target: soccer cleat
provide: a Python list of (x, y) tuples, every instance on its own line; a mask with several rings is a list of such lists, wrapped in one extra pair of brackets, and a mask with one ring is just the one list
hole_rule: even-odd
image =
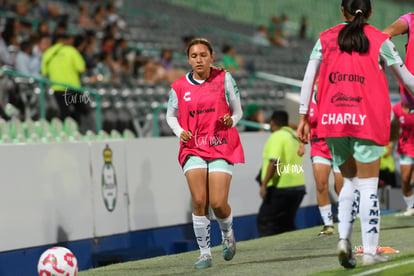
[(222, 243), (223, 245), (223, 256), (224, 260), (228, 261), (232, 259), (236, 253), (236, 243), (234, 235), (234, 233), (230, 236), (232, 237), (224, 238)]
[(379, 254), (364, 254), (362, 257), (362, 262), (364, 266), (372, 265), (382, 263), (387, 262), (391, 260), (390, 257)]
[(414, 216), (414, 208), (409, 208), (402, 214), (405, 216)]
[(346, 239), (340, 239), (338, 243), (338, 255), (339, 263), (345, 268), (355, 268), (356, 264), (356, 260), (353, 255), (350, 242)]
[(333, 235), (335, 232), (334, 227), (331, 225), (325, 225), (321, 231), (319, 232), (318, 236), (320, 236)]
[(199, 269), (207, 268), (212, 266), (212, 259), (211, 255), (205, 254), (199, 257), (197, 261), (194, 265), (194, 268)]

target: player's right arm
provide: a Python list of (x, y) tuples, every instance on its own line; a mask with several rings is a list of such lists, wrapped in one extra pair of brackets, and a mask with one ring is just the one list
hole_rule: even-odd
[(310, 129), (308, 115), (308, 111), (315, 83), (318, 77), (319, 73), (320, 66), (322, 61), (322, 49), (320, 40), (318, 40), (315, 45), (312, 52), (310, 59), (307, 66), (302, 84), (300, 98), (300, 109), (299, 107), (300, 119), (297, 131), (297, 136), (303, 143), (308, 143), (310, 136)]
[(180, 138), (181, 141), (185, 143), (186, 142), (192, 137), (192, 133), (189, 131), (184, 130), (180, 125), (178, 121), (178, 101), (176, 93), (173, 89), (171, 89), (167, 109), (166, 116), (166, 120), (168, 124), (172, 130), (175, 135)]

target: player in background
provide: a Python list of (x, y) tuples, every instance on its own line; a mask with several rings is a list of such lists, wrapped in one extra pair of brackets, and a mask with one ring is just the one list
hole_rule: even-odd
[[(342, 176), (338, 167), (334, 167), (333, 164), (332, 158), (327, 145), (323, 138), (319, 138), (317, 134), (317, 116), (316, 93), (315, 91), (312, 96), (312, 100), (310, 104), (309, 119), (311, 130), (311, 137), (310, 141), (311, 145), (311, 158), (313, 171), (316, 187), (318, 207), (324, 224), (323, 229), (319, 232), (318, 236), (332, 235), (335, 233), (334, 226), (334, 221), (332, 209), (332, 204), (329, 195), (329, 177), (332, 169), (334, 176), (334, 182), (335, 192), (339, 195), (343, 182)], [(300, 147), (303, 148), (298, 153), (300, 156), (304, 154), (304, 147)]]
[(233, 217), (231, 208), (228, 202), (228, 198), (234, 163), (244, 163), (244, 154), (239, 135), (235, 126), (242, 117), (242, 111), (238, 89), (236, 84), (230, 73), (221, 69), (213, 68), (214, 53), (210, 42), (202, 38), (195, 38), (189, 44), (187, 50), (188, 63), (192, 66), (192, 70), (183, 77), (172, 83), (167, 112), (167, 121), (176, 136), (180, 138), (179, 161), (184, 173), (191, 193), (193, 208), (192, 220), (196, 239), (200, 249), (200, 256), (194, 267), (198, 269), (210, 267), (212, 263), (210, 244), (210, 226), (209, 205), (213, 211), (221, 230), (222, 238), (223, 256), (226, 261), (231, 260), (236, 252), (236, 245), (233, 228)]
[(402, 190), (404, 200), (406, 204), (406, 211), (402, 214), (405, 216), (414, 216), (414, 197), (413, 190), (411, 182), (413, 172), (414, 162), (414, 109), (410, 109), (405, 103), (401, 101), (393, 106), (392, 110), (394, 115), (393, 121), (398, 124), (399, 124), (401, 131), (398, 141), (397, 153), (400, 155), (401, 188)]
[(397, 78), (411, 94), (414, 90), (414, 78), (404, 65), (388, 35), (366, 23), (372, 13), (371, 0), (342, 0), (341, 7), (344, 23), (339, 24), (321, 33), (312, 52), (305, 74), (301, 91), (300, 110), (300, 120), (297, 135), (305, 143), (310, 140), (309, 107), (315, 81), (319, 76), (317, 97), (318, 117), (318, 136), (325, 139), (334, 162), (340, 168), (344, 181), (338, 200), (338, 221), (339, 240), (337, 250), (340, 264), (346, 268), (353, 268), (357, 265), (352, 251), (351, 240), (355, 213), (358, 208), (361, 225), (361, 231), (364, 254), (362, 258), (363, 265), (372, 265), (390, 260), (377, 252), (380, 229), (380, 210), (377, 192), (380, 161), (385, 147), (389, 142), (390, 134), (391, 106), (384, 66), (388, 66)]
[[(414, 98), (404, 87), (400, 82), (400, 88), (401, 102), (396, 104), (393, 108), (395, 122), (399, 123), (402, 131), (398, 141), (398, 147), (397, 151), (400, 155), (401, 185), (403, 196), (407, 209), (403, 214), (406, 216), (414, 216), (414, 197), (411, 180), (413, 179), (414, 153)], [(398, 19), (383, 31), (391, 36), (407, 34), (406, 54), (405, 63), (406, 67), (411, 73), (414, 72), (414, 34), (413, 36), (414, 28), (414, 13), (407, 13), (398, 18)]]

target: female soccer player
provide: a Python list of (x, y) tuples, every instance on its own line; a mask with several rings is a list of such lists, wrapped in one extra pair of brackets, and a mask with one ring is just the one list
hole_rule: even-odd
[(317, 131), (317, 114), (316, 93), (314, 91), (310, 105), (309, 120), (311, 131), (311, 158), (313, 170), (313, 174), (315, 179), (317, 195), (317, 201), (319, 209), (324, 225), (323, 229), (319, 232), (319, 236), (330, 235), (334, 234), (332, 206), (329, 196), (329, 176), (332, 168), (334, 174), (335, 190), (338, 195), (343, 185), (343, 179), (340, 171), (338, 167), (333, 165), (332, 158), (327, 145), (324, 139), (319, 137)]
[(413, 172), (414, 162), (414, 109), (411, 109), (402, 101), (394, 105), (392, 109), (394, 114), (394, 122), (397, 122), (402, 130), (398, 140), (398, 145), (397, 152), (400, 156), (401, 185), (404, 200), (407, 206), (406, 210), (403, 214), (406, 216), (414, 216), (414, 197), (413, 190), (411, 185), (411, 181)]
[[(408, 216), (414, 216), (414, 196), (411, 184), (412, 176), (413, 178), (414, 156), (414, 99), (404, 88), (400, 82), (401, 102), (395, 105), (393, 108), (395, 122), (399, 123), (402, 130), (398, 143), (398, 152), (400, 155), (401, 186), (404, 200), (406, 204), (407, 208), (403, 215)], [(410, 72), (414, 72), (414, 64), (413, 60), (414, 50), (414, 35), (411, 34), (414, 32), (414, 13), (408, 13), (403, 15), (383, 31), (392, 36), (407, 34), (408, 40), (406, 47), (406, 53), (405, 64)]]
[(305, 74), (301, 92), (300, 119), (297, 135), (305, 143), (310, 139), (310, 130), (308, 109), (315, 80), (319, 76), (317, 99), (318, 115), (318, 137), (325, 138), (334, 162), (339, 167), (344, 178), (344, 184), (339, 196), (338, 223), (339, 238), (338, 247), (338, 256), (340, 264), (346, 268), (354, 268), (356, 264), (351, 245), (351, 237), (355, 213), (358, 207), (361, 224), (361, 229), (364, 252), (362, 259), (363, 265), (370, 265), (390, 260), (377, 253), (380, 227), (380, 211), (377, 193), (380, 158), (390, 138), (390, 128), (391, 106), (384, 66), (386, 64), (411, 94), (414, 90), (414, 78), (404, 65), (388, 35), (367, 24), (372, 11), (370, 0), (342, 0), (341, 6), (344, 22), (321, 33), (311, 55)]
[(228, 196), (234, 163), (244, 163), (244, 153), (237, 130), (235, 126), (242, 117), (242, 111), (238, 89), (235, 82), (230, 73), (221, 69), (213, 68), (214, 53), (210, 42), (202, 38), (195, 38), (189, 44), (187, 50), (188, 61), (193, 70), (173, 83), (167, 110), (167, 121), (176, 136), (180, 138), (179, 162), (182, 167), (188, 183), (192, 198), (193, 208), (193, 225), (195, 234), (200, 250), (200, 257), (194, 265), (195, 268), (206, 268), (212, 266), (212, 260), (210, 246), (210, 220), (208, 212), (210, 204), (219, 224), (222, 234), (223, 256), (225, 260), (231, 260), (236, 252), (236, 245), (232, 226), (233, 218), (230, 205), (228, 203)]

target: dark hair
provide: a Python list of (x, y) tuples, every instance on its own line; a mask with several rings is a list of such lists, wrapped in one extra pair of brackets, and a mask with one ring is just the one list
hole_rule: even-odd
[(273, 121), (276, 125), (281, 127), (284, 126), (288, 126), (289, 117), (287, 112), (282, 110), (278, 111), (274, 111), (271, 117), (271, 121)]
[(363, 28), (365, 24), (364, 20), (368, 18), (372, 9), (370, 0), (343, 0), (341, 5), (344, 9), (345, 13), (351, 16), (354, 16), (354, 19), (343, 27), (338, 36), (338, 43), (340, 50), (349, 53), (353, 51), (361, 53), (365, 53), (368, 52), (369, 46), (369, 40), (364, 32)]
[(69, 38), (69, 35), (65, 33), (59, 33), (61, 34), (56, 34), (53, 36), (52, 43), (53, 44), (57, 43), (59, 41), (64, 41), (64, 40)]
[(85, 43), (86, 46), (86, 43), (85, 36), (81, 34), (79, 34), (74, 37), (74, 41), (73, 45), (76, 49), (77, 48), (83, 43)]
[(225, 44), (222, 48), (222, 52), (223, 54), (227, 54), (232, 48), (232, 46), (226, 44), (226, 46)]
[(12, 38), (15, 36), (15, 28), (14, 26), (16, 19), (12, 17), (8, 17), (6, 20), (6, 22), (3, 30), (1, 35), (4, 40), (6, 44), (6, 45), (10, 45), (11, 43)]
[(191, 47), (198, 44), (202, 44), (206, 46), (208, 49), (211, 55), (213, 54), (213, 49), (210, 43), (207, 39), (203, 38), (195, 38), (191, 40), (187, 47), (186, 52), (188, 58)]
[(33, 46), (33, 41), (29, 39), (27, 40), (25, 40), (20, 43), (20, 47), (21, 51), (26, 52)]

